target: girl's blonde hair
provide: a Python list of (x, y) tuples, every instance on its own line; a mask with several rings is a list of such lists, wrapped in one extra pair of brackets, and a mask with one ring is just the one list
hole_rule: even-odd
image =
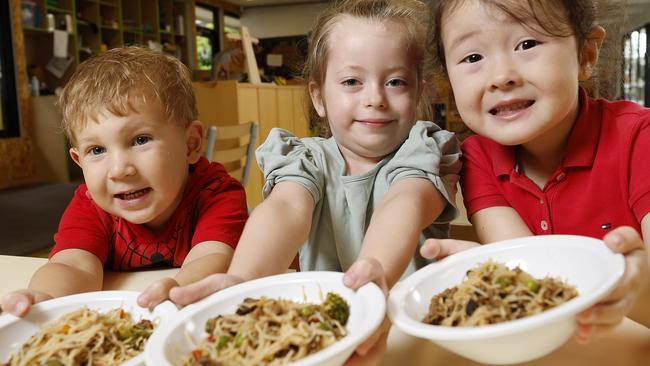
[[(303, 71), (303, 75), (307, 83), (314, 82), (317, 86), (322, 86), (325, 79), (331, 31), (342, 16), (350, 16), (382, 23), (389, 22), (394, 22), (402, 25), (408, 40), (407, 48), (416, 68), (418, 83), (418, 111), (416, 115), (418, 119), (431, 119), (431, 113), (430, 106), (423, 83), (429, 80), (429, 75), (425, 42), (426, 38), (426, 5), (418, 0), (339, 0), (334, 2), (318, 16), (308, 40), (309, 44), (307, 56)], [(317, 131), (320, 136), (329, 137), (331, 133), (326, 119), (319, 116), (314, 108), (307, 88), (305, 101), (311, 130)]]
[(76, 143), (74, 133), (84, 128), (89, 121), (97, 122), (98, 115), (103, 109), (117, 116), (125, 116), (136, 111), (138, 107), (157, 102), (167, 119), (184, 127), (197, 119), (198, 113), (190, 73), (186, 66), (176, 58), (147, 48), (131, 46), (112, 49), (80, 64), (64, 88), (59, 98), (63, 116), (62, 127), (72, 144)]

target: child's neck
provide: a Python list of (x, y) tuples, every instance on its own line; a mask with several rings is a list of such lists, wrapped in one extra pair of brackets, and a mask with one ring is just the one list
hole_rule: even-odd
[(344, 156), (344, 160), (346, 165), (347, 174), (351, 176), (358, 175), (365, 173), (369, 171), (375, 167), (384, 157), (368, 158), (364, 158), (357, 156)]
[(565, 149), (573, 124), (570, 124), (551, 131), (544, 136), (528, 143), (517, 146), (516, 159), (520, 174), (524, 174), (536, 184), (540, 189), (544, 189), (546, 184), (557, 169), (561, 164), (565, 155)]

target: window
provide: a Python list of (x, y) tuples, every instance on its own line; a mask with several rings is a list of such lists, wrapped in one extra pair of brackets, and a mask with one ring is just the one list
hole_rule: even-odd
[(195, 18), (197, 34), (196, 40), (198, 59), (198, 70), (211, 70), (213, 56), (220, 51), (221, 47), (220, 42), (219, 19), (219, 9), (212, 7), (198, 4), (195, 8)]
[(649, 68), (647, 48), (648, 44), (648, 32), (650, 25), (649, 25), (633, 31), (625, 36), (624, 43), (624, 74), (623, 91), (624, 99), (633, 101), (646, 106), (650, 106), (650, 94), (648, 90), (650, 86), (648, 82), (648, 68)]
[(9, 137), (15, 137), (19, 136), (19, 119), (15, 72), (13, 57), (13, 51), (11, 27), (11, 17), (8, 1), (0, 1), (0, 102), (0, 138)]

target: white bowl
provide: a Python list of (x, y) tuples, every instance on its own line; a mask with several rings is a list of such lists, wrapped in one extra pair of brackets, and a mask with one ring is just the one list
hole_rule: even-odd
[[(132, 291), (100, 291), (83, 293), (57, 298), (39, 303), (32, 307), (26, 317), (21, 318), (8, 314), (0, 315), (0, 363), (6, 361), (10, 356), (21, 348), (23, 343), (42, 328), (45, 324), (56, 320), (63, 315), (74, 311), (86, 306), (91, 309), (105, 312), (112, 309), (121, 308), (130, 313), (136, 321), (141, 319), (158, 320), (158, 327), (163, 325), (177, 314), (178, 310), (174, 304), (168, 301), (162, 303), (155, 307), (152, 311), (138, 306), (136, 300), (140, 292)], [(144, 354), (140, 354), (123, 364), (123, 366), (132, 366), (144, 364)]]
[(350, 306), (350, 315), (346, 327), (348, 335), (326, 348), (291, 364), (295, 366), (305, 366), (312, 365), (327, 366), (342, 365), (360, 343), (366, 339), (383, 321), (385, 314), (385, 296), (375, 284), (369, 283), (355, 292), (342, 284), (342, 272), (331, 272), (315, 271), (290, 273), (266, 277), (247, 282), (225, 289), (181, 310), (174, 322), (167, 324), (152, 335), (145, 349), (146, 364), (154, 366), (179, 365), (207, 335), (204, 329), (207, 320), (220, 314), (232, 314), (246, 297), (258, 298), (265, 296), (269, 298), (290, 300), (298, 302), (321, 303), (327, 292), (336, 292), (344, 298)]
[[(415, 272), (391, 290), (388, 303), (388, 314), (393, 323), (405, 333), (430, 340), (437, 344), (469, 359), (489, 364), (507, 364), (523, 362), (544, 356), (563, 344), (575, 331), (575, 315), (596, 303), (616, 285), (624, 273), (624, 256), (611, 252), (601, 240), (581, 236), (559, 235), (526, 237), (493, 243), (461, 252), (429, 265)], [(468, 270), (490, 259), (503, 263), (512, 268), (518, 266), (538, 279), (548, 275), (559, 278), (576, 287), (579, 293), (577, 297), (557, 307), (529, 317), (491, 325), (475, 327), (454, 327), (429, 325), (421, 321), (428, 311), (431, 298), (446, 289), (460, 284)]]

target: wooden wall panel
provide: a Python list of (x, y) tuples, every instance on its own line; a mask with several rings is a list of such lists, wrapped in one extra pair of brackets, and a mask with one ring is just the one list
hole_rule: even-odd
[(16, 80), (21, 120), (21, 137), (0, 139), (0, 188), (4, 188), (32, 183), (35, 181), (33, 151), (33, 143), (30, 137), (30, 123), (31, 119), (29, 107), (29, 98), (24, 44), (24, 40), (21, 19), (21, 0), (10, 0), (10, 6), (11, 10), (14, 59), (16, 71)]

